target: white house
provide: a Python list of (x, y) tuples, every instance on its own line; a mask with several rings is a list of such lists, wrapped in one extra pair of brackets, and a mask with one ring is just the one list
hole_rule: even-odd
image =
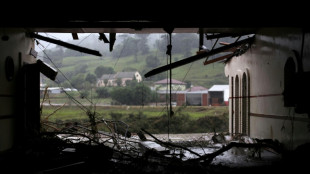
[(134, 72), (119, 72), (115, 74), (103, 74), (99, 80), (98, 78), (97, 85), (98, 87), (111, 86), (117, 86), (117, 79), (120, 79), (121, 81), (121, 86), (126, 86), (126, 81), (130, 81), (135, 79), (138, 83), (142, 81), (142, 77), (138, 71)]

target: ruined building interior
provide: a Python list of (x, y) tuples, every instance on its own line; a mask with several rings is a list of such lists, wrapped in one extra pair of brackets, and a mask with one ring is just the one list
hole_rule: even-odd
[[(0, 173), (22, 171), (29, 173), (123, 173), (129, 172), (142, 173), (189, 173), (195, 171), (199, 173), (212, 173), (253, 172), (296, 170), (305, 169), (309, 160), (302, 160), (310, 150), (310, 129), (309, 91), (310, 67), (310, 30), (301, 23), (294, 21), (288, 24), (285, 18), (270, 18), (266, 23), (258, 22), (260, 18), (254, 17), (247, 23), (241, 20), (229, 21), (219, 17), (208, 20), (198, 15), (171, 15), (174, 17), (145, 15), (137, 13), (122, 16), (110, 14), (101, 17), (97, 11), (96, 16), (77, 14), (65, 16), (55, 16), (49, 15), (44, 19), (29, 19), (25, 17), (15, 17), (11, 19), (4, 19), (0, 27)], [(40, 113), (39, 80), (40, 72), (52, 79), (57, 75), (56, 71), (45, 63), (37, 59), (35, 49), (37, 40), (42, 40), (54, 43), (72, 49), (90, 54), (97, 55), (97, 51), (76, 46), (39, 35), (38, 32), (67, 33), (74, 35), (81, 33), (109, 33), (108, 43), (111, 50), (117, 33), (169, 33), (197, 33), (201, 37), (208, 37), (216, 40), (226, 36), (236, 38), (235, 42), (188, 57), (162, 67), (158, 67), (143, 75), (148, 77), (228, 50), (232, 53), (206, 63), (225, 61), (225, 74), (229, 81), (230, 92), (229, 97), (229, 134), (242, 134), (262, 140), (254, 144), (231, 143), (211, 155), (200, 155), (185, 147), (168, 142), (156, 141), (163, 146), (178, 148), (193, 154), (197, 157), (189, 160), (183, 160), (179, 157), (166, 156), (157, 151), (150, 150), (143, 154), (138, 155), (109, 147), (98, 141), (96, 135), (86, 143), (69, 144), (57, 138), (52, 134), (40, 134)], [(210, 162), (218, 155), (234, 146), (252, 148), (256, 149), (265, 148), (271, 149), (275, 152), (283, 155), (284, 160), (266, 167), (234, 170), (220, 165), (210, 166)], [(91, 124), (88, 130), (91, 134), (95, 132)], [(112, 141), (124, 141), (116, 138), (112, 136)], [(152, 135), (143, 129), (144, 134)], [(90, 118), (95, 114), (89, 113)], [(202, 46), (203, 42), (196, 44)]]

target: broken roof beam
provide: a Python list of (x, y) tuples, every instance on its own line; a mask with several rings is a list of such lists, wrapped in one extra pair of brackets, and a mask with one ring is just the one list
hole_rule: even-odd
[(106, 43), (110, 43), (108, 39), (107, 38), (104, 33), (99, 33), (99, 40), (103, 40), (105, 44)]
[(72, 33), (72, 36), (73, 40), (79, 40), (78, 35), (77, 33)]
[(221, 33), (217, 34), (208, 34), (210, 35), (206, 34), (206, 39), (209, 40), (220, 38), (229, 37), (235, 37), (244, 35), (248, 35), (246, 34), (242, 34), (238, 33), (240, 34), (236, 33)]
[(237, 47), (243, 44), (252, 42), (254, 40), (254, 36), (249, 38), (248, 38), (228, 45), (217, 48), (208, 52), (204, 52), (200, 54), (195, 55), (181, 60), (164, 66), (154, 69), (150, 71), (144, 75), (146, 78), (163, 72), (168, 70), (176, 68), (187, 64), (201, 59), (205, 57), (214, 55), (222, 52), (232, 48)]
[(71, 44), (58, 40), (53, 39), (48, 37), (46, 37), (33, 33), (29, 33), (29, 37), (34, 38), (55, 44), (77, 51), (101, 57), (102, 56), (99, 51), (93, 50), (83, 47), (82, 47), (75, 45)]
[(116, 33), (110, 33), (109, 35), (110, 43), (109, 48), (111, 53), (113, 51), (113, 47), (116, 39)]
[(221, 56), (208, 61), (206, 61), (205, 60), (204, 65), (206, 65), (219, 61), (229, 58), (235, 55), (233, 54), (229, 54), (227, 55)]

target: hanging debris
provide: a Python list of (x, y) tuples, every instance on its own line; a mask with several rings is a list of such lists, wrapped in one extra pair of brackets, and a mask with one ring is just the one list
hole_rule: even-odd
[(99, 51), (93, 50), (83, 47), (82, 47), (75, 45), (71, 44), (58, 40), (53, 39), (48, 37), (46, 37), (33, 33), (28, 33), (29, 37), (34, 38), (55, 44), (68, 48), (74, 50), (85, 53), (97, 56), (102, 56)]

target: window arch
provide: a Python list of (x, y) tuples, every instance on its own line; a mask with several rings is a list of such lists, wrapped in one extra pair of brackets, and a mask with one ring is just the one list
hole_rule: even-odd
[(234, 110), (234, 114), (235, 120), (234, 120), (235, 133), (240, 133), (239, 130), (239, 116), (240, 118), (239, 111), (239, 79), (238, 75), (236, 75), (235, 82), (235, 99), (234, 106), (235, 104)]
[(234, 119), (235, 115), (234, 112), (234, 99), (235, 101), (234, 96), (234, 77), (231, 77), (231, 102), (230, 100), (231, 104), (231, 109), (230, 107), (231, 111), (230, 109), (231, 117), (231, 133), (234, 133), (235, 129), (234, 131)]
[(241, 97), (242, 95), (241, 100), (241, 133), (246, 134), (247, 134), (247, 125), (248, 119), (247, 121), (248, 114), (247, 109), (248, 111), (247, 104), (248, 93), (247, 95), (248, 88), (247, 90), (248, 87), (247, 82), (247, 78), (245, 73), (243, 73), (242, 78), (242, 87), (241, 94), (242, 92)]
[(285, 64), (284, 69), (284, 89), (283, 93), (284, 99), (284, 106), (287, 107), (292, 107), (294, 106), (296, 102), (294, 97), (295, 87), (294, 83), (296, 70), (296, 65), (292, 57), (289, 57)]

